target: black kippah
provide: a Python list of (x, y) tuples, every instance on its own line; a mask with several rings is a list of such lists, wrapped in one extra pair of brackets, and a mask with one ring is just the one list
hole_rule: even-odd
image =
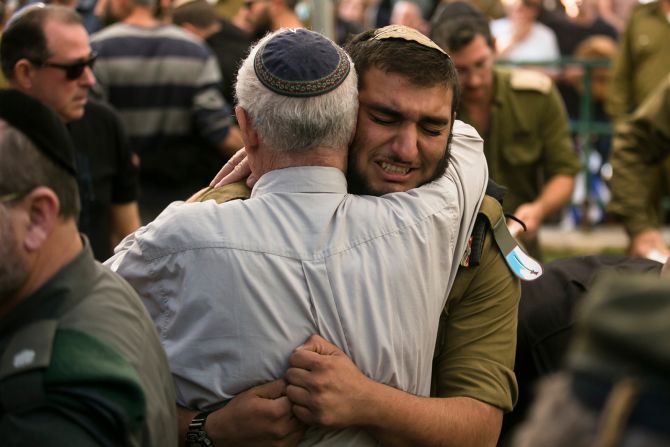
[(303, 97), (318, 96), (331, 91), (341, 84), (349, 74), (351, 67), (350, 61), (344, 51), (325, 37), (318, 33), (304, 29), (289, 29), (274, 36), (259, 48), (254, 58), (254, 69), (257, 77), (266, 87), (276, 93), (284, 96)]
[(40, 102), (27, 95), (16, 90), (0, 90), (0, 117), (26, 136), (35, 144), (38, 150), (70, 174), (76, 177), (74, 147), (67, 130), (56, 114)]

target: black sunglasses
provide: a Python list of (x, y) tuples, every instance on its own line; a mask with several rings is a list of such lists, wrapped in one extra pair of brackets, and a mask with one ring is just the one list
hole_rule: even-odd
[(93, 52), (89, 58), (85, 60), (76, 62), (69, 64), (62, 64), (50, 62), (45, 62), (38, 64), (44, 67), (50, 67), (60, 69), (65, 71), (66, 78), (69, 80), (75, 80), (80, 78), (84, 71), (87, 66), (92, 69), (97, 57), (97, 53)]

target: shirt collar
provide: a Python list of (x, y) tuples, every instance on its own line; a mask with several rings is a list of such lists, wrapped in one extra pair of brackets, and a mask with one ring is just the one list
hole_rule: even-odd
[(252, 198), (256, 197), (269, 193), (328, 193), (347, 194), (347, 183), (343, 172), (337, 168), (316, 166), (300, 166), (273, 170), (263, 175), (258, 181), (254, 187), (251, 194)]
[(80, 301), (85, 294), (80, 293), (93, 280), (95, 273), (95, 263), (89, 241), (86, 237), (82, 235), (84, 246), (82, 250), (71, 262), (66, 265), (37, 290), (22, 301), (0, 321), (0, 334), (14, 331), (17, 328), (36, 320), (56, 318), (63, 314), (63, 309), (67, 309)]

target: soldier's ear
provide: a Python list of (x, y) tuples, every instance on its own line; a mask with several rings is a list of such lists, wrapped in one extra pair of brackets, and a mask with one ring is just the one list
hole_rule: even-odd
[(46, 187), (37, 187), (24, 198), (20, 206), (22, 207), (25, 214), (25, 231), (22, 242), (25, 250), (31, 253), (40, 249), (49, 238), (54, 231), (58, 223), (59, 218), (60, 204), (59, 200), (54, 191)]
[(30, 90), (33, 85), (33, 78), (36, 68), (31, 62), (24, 58), (17, 61), (14, 67), (14, 75), (12, 81), (18, 89), (23, 91)]

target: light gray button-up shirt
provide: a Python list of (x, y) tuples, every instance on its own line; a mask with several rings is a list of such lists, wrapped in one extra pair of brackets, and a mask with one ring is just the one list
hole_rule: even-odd
[[(166, 350), (175, 380), (178, 404), (193, 408), (209, 409), (251, 387), (284, 376), (292, 350), (317, 333), (341, 348), (364, 373), (375, 380), (418, 395), (429, 395), (431, 366), (439, 318), (468, 239), (488, 178), (482, 140), (473, 128), (456, 121), (450, 165), (442, 178), (414, 190), (377, 197), (349, 195), (343, 172), (331, 167), (297, 167), (271, 171), (260, 178), (248, 200), (217, 204), (213, 201), (189, 204), (172, 204), (153, 222), (127, 238), (106, 263), (136, 287), (153, 318)], [(374, 440), (358, 429), (331, 431), (311, 429), (303, 443), (374, 444)]]

